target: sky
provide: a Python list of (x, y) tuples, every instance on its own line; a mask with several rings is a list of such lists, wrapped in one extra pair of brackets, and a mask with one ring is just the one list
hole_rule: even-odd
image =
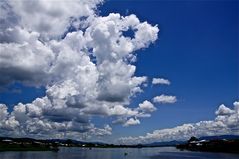
[(148, 143), (156, 141), (185, 140), (193, 136), (206, 136), (210, 135), (239, 134), (239, 50), (238, 1), (172, 1), (120, 0), (60, 1), (55, 5), (56, 1), (39, 0), (35, 1), (12, 1), (0, 1), (1, 10), (0, 18), (0, 136), (47, 138), (69, 138), (87, 141), (97, 141), (132, 144), (139, 143)]

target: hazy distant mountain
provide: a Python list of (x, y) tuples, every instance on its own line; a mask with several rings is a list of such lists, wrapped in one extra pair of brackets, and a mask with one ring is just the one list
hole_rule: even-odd
[[(208, 136), (200, 137), (199, 140), (219, 140), (226, 139), (230, 140), (235, 139), (239, 139), (239, 135), (223, 135), (219, 136)], [(154, 147), (159, 146), (175, 146), (177, 145), (186, 143), (188, 141), (179, 141), (173, 140), (175, 141), (163, 142), (154, 142), (149, 144), (145, 144), (142, 146), (156, 146)]]
[(46, 143), (57, 143), (55, 142), (64, 144), (68, 143), (69, 145), (69, 143), (81, 145), (86, 144), (92, 144), (103, 145), (107, 145), (106, 143), (98, 142), (87, 142), (75, 140), (69, 139), (41, 139), (25, 138), (18, 138), (4, 137), (0, 137), (0, 141), (5, 140), (10, 140), (20, 142), (33, 142), (38, 141)]
[(156, 146), (154, 147), (159, 146), (176, 146), (176, 145), (185, 143), (185, 141), (179, 141), (173, 140), (175, 141), (163, 142), (155, 142), (148, 144), (143, 145), (146, 146)]
[(200, 137), (199, 140), (217, 140), (228, 139), (232, 140), (230, 139), (239, 139), (239, 135), (223, 135), (219, 136), (208, 136)]
[[(18, 138), (4, 137), (0, 137), (0, 141), (5, 140), (10, 140), (20, 142), (31, 142), (38, 141), (46, 143), (56, 143), (56, 142), (64, 144), (68, 143), (79, 145), (87, 144), (88, 145), (110, 145), (105, 143), (99, 142), (85, 142), (76, 140), (66, 139), (47, 139), (43, 140), (28, 138)], [(180, 144), (184, 144), (188, 141), (180, 141), (172, 140), (174, 141), (162, 142), (155, 142), (147, 144), (139, 144), (144, 147), (146, 146), (151, 147), (171, 146), (175, 146)], [(208, 136), (200, 137), (199, 140), (219, 140), (226, 139), (230, 140), (235, 139), (239, 139), (239, 135), (223, 135), (219, 136)], [(116, 146), (118, 145), (113, 145)], [(127, 146), (126, 144), (125, 146)]]

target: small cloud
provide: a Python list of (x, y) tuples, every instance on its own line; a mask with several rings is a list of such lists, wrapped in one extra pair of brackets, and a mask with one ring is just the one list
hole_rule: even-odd
[(166, 79), (162, 78), (153, 78), (152, 83), (154, 85), (158, 84), (165, 85), (170, 85), (170, 81)]
[(123, 125), (124, 127), (133, 126), (131, 125), (136, 125), (140, 124), (140, 121), (138, 119), (130, 118), (130, 119), (126, 121)]
[(160, 103), (164, 104), (169, 103), (175, 103), (177, 100), (176, 96), (171, 96), (162, 94), (162, 95), (154, 97), (153, 100), (154, 103)]
[(154, 108), (154, 105), (150, 102), (147, 100), (143, 101), (145, 102), (139, 104), (139, 110), (143, 111), (144, 112), (153, 112), (157, 110), (155, 106)]

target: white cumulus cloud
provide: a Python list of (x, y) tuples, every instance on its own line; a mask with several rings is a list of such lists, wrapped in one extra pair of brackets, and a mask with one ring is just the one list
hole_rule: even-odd
[[(231, 109), (223, 105), (219, 106), (218, 110), (216, 112), (217, 115), (214, 120), (205, 121), (201, 121), (196, 123), (190, 123), (181, 125), (173, 128), (154, 130), (154, 131), (143, 136), (131, 137), (123, 137), (118, 140), (119, 143), (129, 144), (146, 143), (165, 141), (180, 140), (187, 140), (192, 136), (200, 137), (205, 136), (210, 136), (221, 135), (230, 134), (239, 135), (239, 101), (238, 103), (237, 101), (233, 103), (235, 109)], [(222, 111), (222, 109), (226, 110), (227, 111)]]
[(166, 79), (162, 78), (153, 78), (152, 80), (152, 84), (156, 85), (157, 84), (166, 85), (170, 85), (170, 81)]
[[(143, 86), (147, 81), (147, 77), (143, 76), (139, 77), (135, 75), (136, 67), (133, 63), (137, 60), (135, 51), (147, 47), (157, 40), (159, 30), (157, 25), (152, 25), (147, 22), (141, 22), (135, 14), (124, 16), (117, 13), (112, 13), (106, 16), (102, 16), (98, 15), (97, 6), (104, 2), (101, 0), (80, 0), (68, 1), (42, 0), (29, 1), (25, 0), (19, 1), (8, 1), (4, 0), (0, 2), (0, 19), (1, 23), (0, 28), (0, 89), (17, 82), (25, 86), (44, 87), (46, 90), (46, 96), (37, 98), (29, 103), (19, 103), (14, 106), (12, 111), (8, 111), (6, 105), (2, 104), (0, 106), (1, 111), (0, 134), (12, 136), (23, 136), (45, 138), (43, 137), (62, 138), (73, 138), (86, 139), (99, 136), (111, 135), (112, 129), (108, 123), (98, 127), (94, 126), (94, 118), (109, 117), (114, 120), (125, 119), (121, 124), (125, 126), (135, 125), (141, 122), (136, 118), (150, 117), (147, 113), (153, 111), (154, 107), (149, 104), (140, 108), (129, 108), (131, 98), (143, 92)], [(134, 30), (134, 36), (130, 37), (124, 36), (124, 32), (129, 30)]]
[(130, 118), (130, 119), (126, 121), (123, 125), (123, 126), (128, 127), (129, 126), (136, 125), (140, 124), (140, 121), (139, 120), (134, 118)]
[(154, 97), (153, 100), (154, 103), (160, 103), (164, 104), (169, 103), (173, 103), (177, 102), (177, 100), (176, 96), (166, 95), (162, 94), (162, 95)]
[(139, 104), (139, 110), (143, 111), (144, 112), (152, 112), (157, 110), (157, 108), (150, 102), (146, 100), (144, 102)]

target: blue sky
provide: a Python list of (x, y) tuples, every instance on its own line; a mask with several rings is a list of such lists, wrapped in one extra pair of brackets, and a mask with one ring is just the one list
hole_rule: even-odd
[[(139, 136), (158, 129), (170, 128), (187, 123), (194, 123), (207, 120), (214, 120), (215, 116), (215, 112), (220, 104), (224, 104), (233, 110), (232, 103), (239, 99), (239, 50), (238, 46), (239, 40), (239, 18), (238, 1), (164, 1), (156, 0), (152, 1), (142, 0), (117, 1), (112, 0), (108, 0), (98, 9), (99, 15), (106, 16), (110, 13), (120, 13), (123, 17), (135, 13), (141, 22), (146, 21), (152, 25), (158, 25), (160, 31), (157, 40), (145, 49), (136, 50), (137, 60), (135, 63), (136, 69), (135, 76), (147, 76), (149, 81), (156, 77), (168, 79), (171, 83), (170, 85), (153, 85), (149, 82), (148, 87), (144, 88), (144, 92), (135, 97), (131, 97), (130, 108), (134, 108), (145, 100), (149, 100), (158, 95), (163, 94), (173, 95), (177, 97), (177, 102), (173, 104), (155, 104), (157, 111), (153, 112), (150, 118), (143, 119), (140, 124), (130, 127), (123, 127), (120, 125), (110, 125), (113, 129), (113, 133), (107, 140), (125, 136)], [(10, 112), (18, 102), (27, 103), (32, 102), (35, 98), (45, 96), (46, 89), (42, 86), (37, 88), (33, 86), (27, 86), (20, 83), (16, 83), (4, 87), (0, 94), (0, 102), (7, 105)], [(103, 125), (108, 119), (108, 117), (96, 117), (92, 119), (96, 126)]]
[[(214, 119), (215, 115), (215, 111), (220, 104), (224, 103), (230, 106), (239, 96), (239, 58), (238, 37), (239, 33), (238, 18), (239, 14), (238, 5), (238, 1), (176, 1), (162, 1), (158, 0), (152, 1), (138, 1), (131, 0), (122, 2), (118, 1), (108, 1), (102, 7), (101, 14), (106, 15), (112, 12), (122, 13), (122, 15), (135, 14), (143, 21), (145, 20), (154, 24), (158, 24), (160, 29), (159, 38), (151, 47), (146, 50), (139, 50), (136, 75), (147, 75), (150, 77), (164, 77), (170, 80), (172, 84), (168, 86), (149, 87), (142, 96), (138, 97), (134, 103), (140, 102), (159, 93), (167, 93), (176, 95), (179, 101), (172, 105), (162, 105), (158, 106), (158, 111), (153, 114), (152, 117), (142, 121), (142, 125), (139, 125), (136, 133), (140, 135), (155, 129), (167, 128), (176, 126), (181, 124)], [(124, 133), (135, 134), (135, 128), (123, 130)]]

